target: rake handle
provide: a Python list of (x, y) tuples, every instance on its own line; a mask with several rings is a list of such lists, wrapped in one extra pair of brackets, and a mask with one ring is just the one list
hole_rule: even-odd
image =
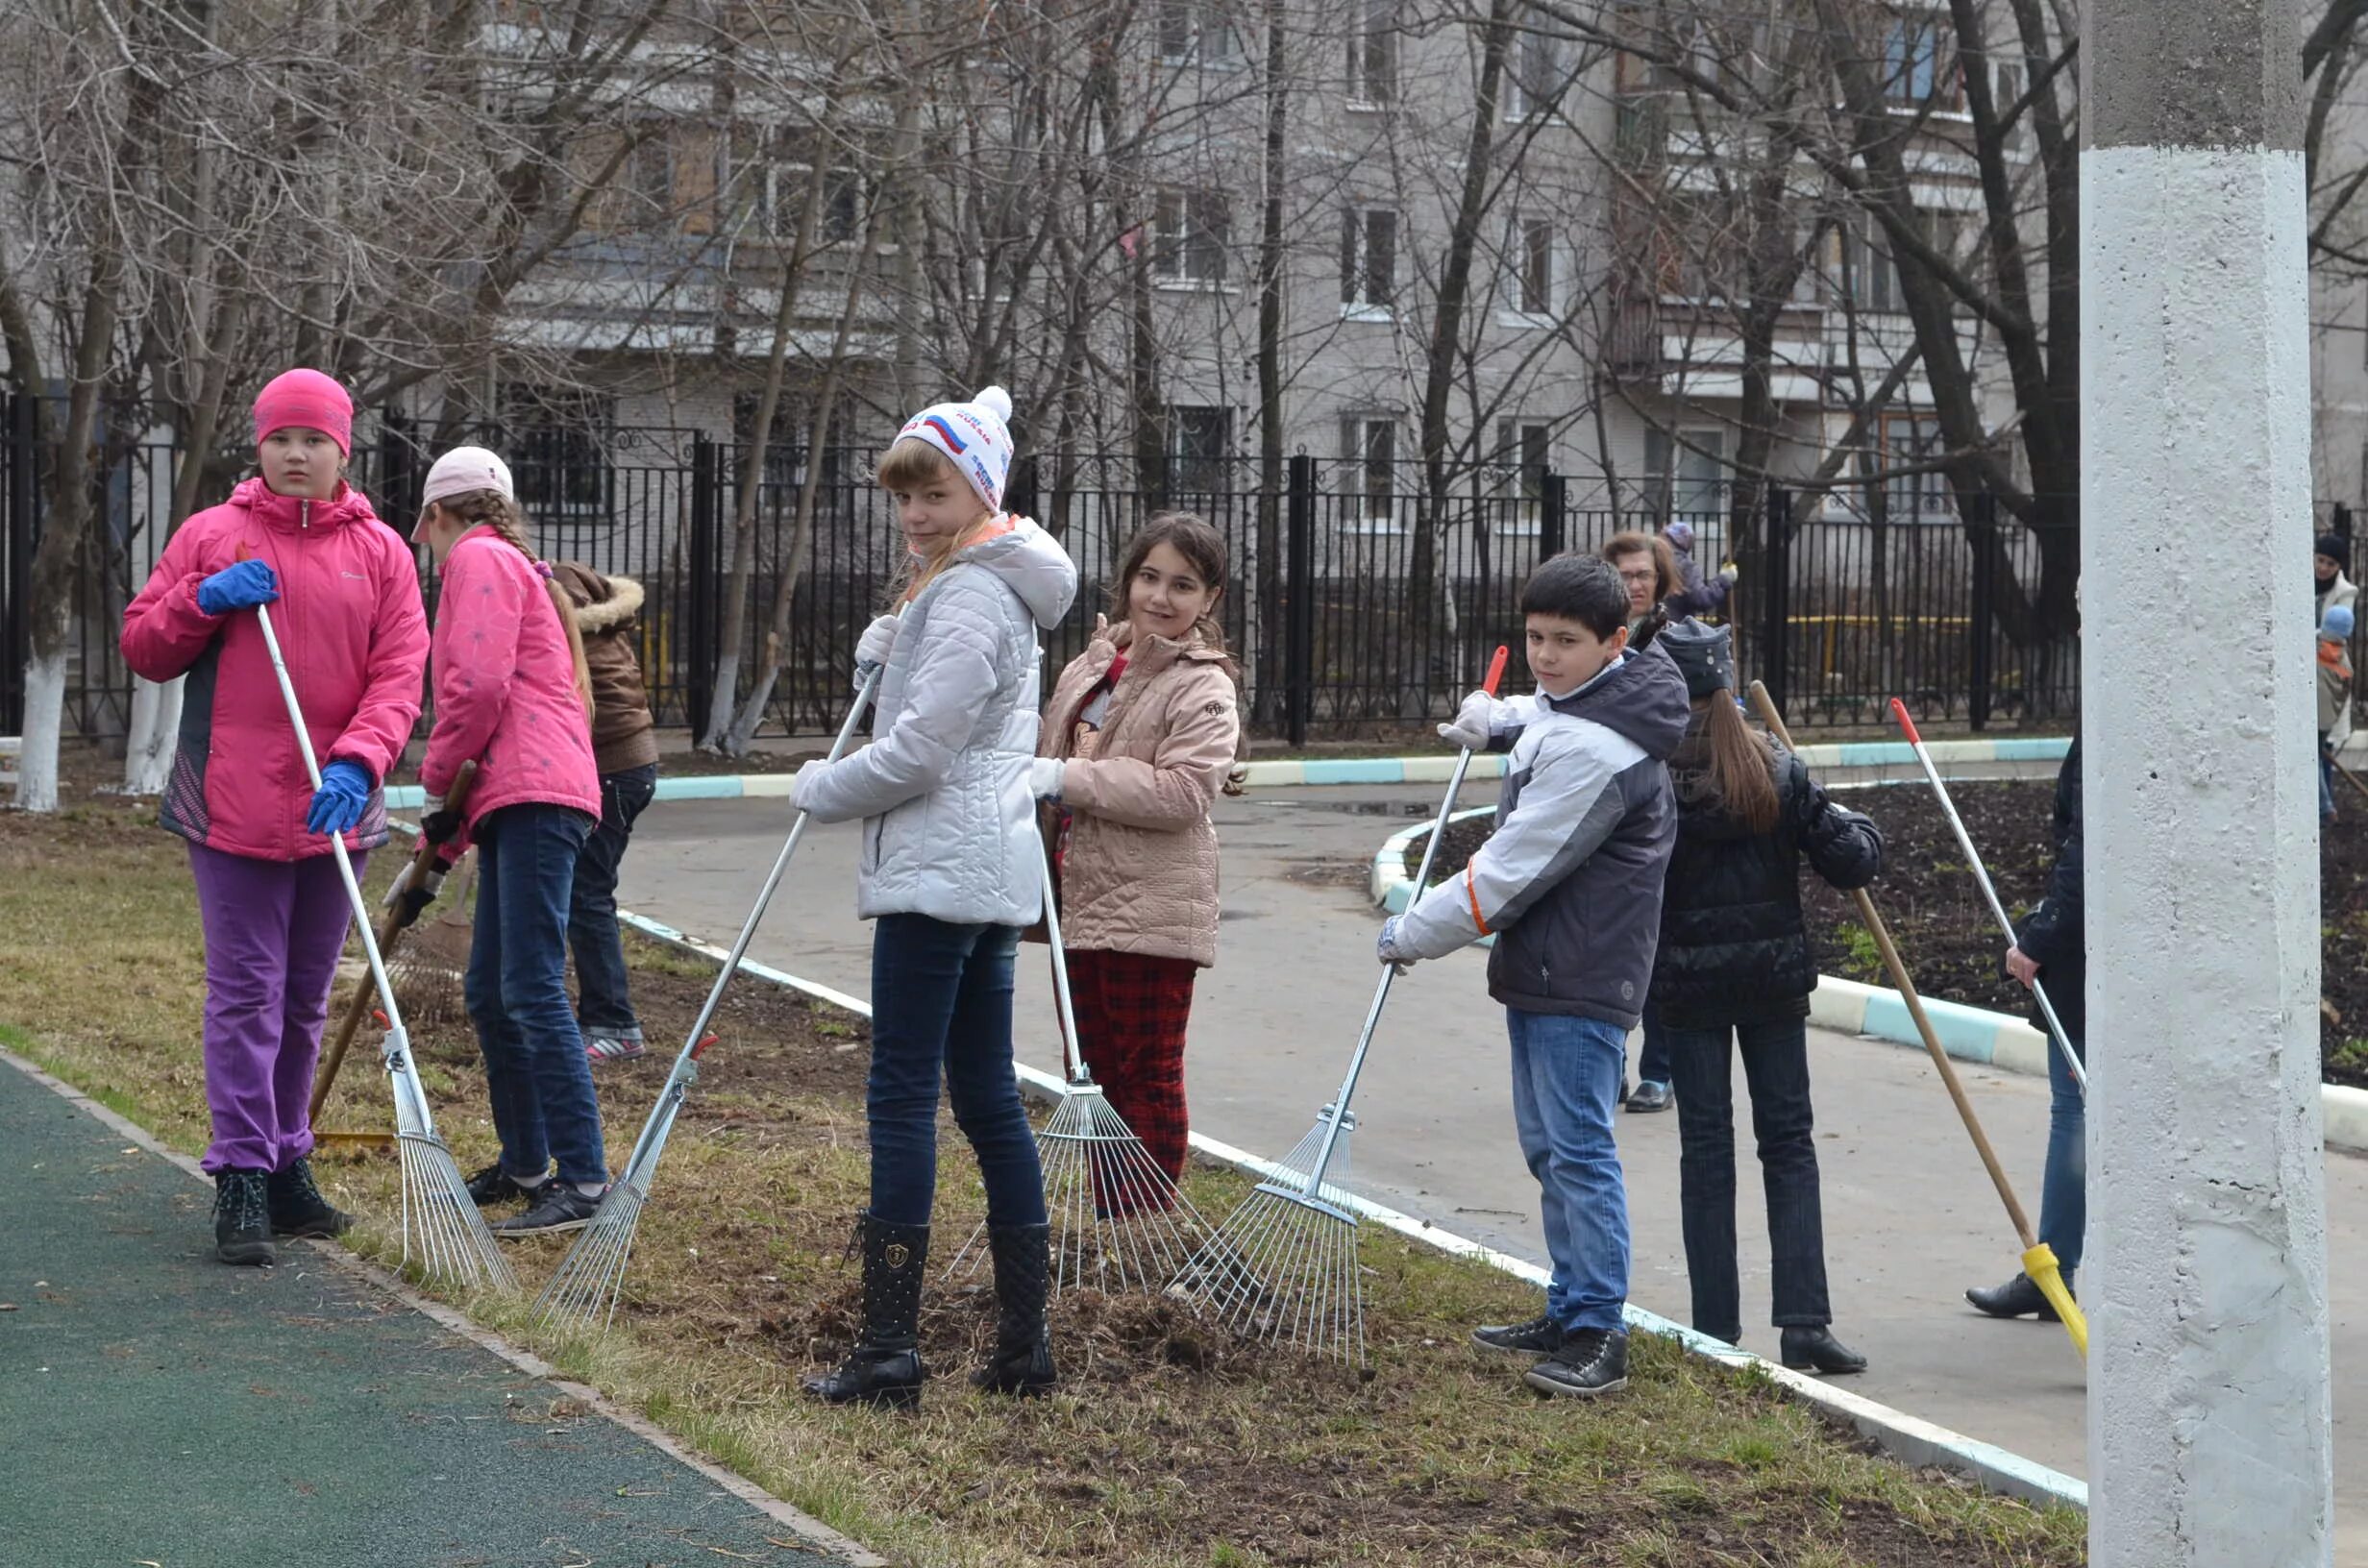
[[(1333, 1100), (1322, 1141), (1304, 1185), (1305, 1197), (1317, 1199), (1344, 1121), (1348, 1119), (1351, 1099), (1397, 968), (1394, 964), (1381, 963), (1377, 984), (1340, 1090)], [(1409, 900), (1419, 897), (1428, 886), (1429, 874), (1474, 751), (1462, 747), (1433, 823)], [(1481, 690), (1494, 697), (1509, 659), (1509, 649), (1501, 644), (1495, 650)]]
[[(308, 1121), (316, 1120), (340, 1072), (342, 1062), (360, 1024), (370, 1011), (371, 989), (358, 986), (321, 1059), (309, 1105)], [(399, 944), (401, 934), (408, 927), (399, 904), (383, 912), (377, 927), (377, 938), (382, 954), (391, 954)], [(446, 809), (456, 812), (464, 806), (478, 770), (475, 760), (463, 761), (446, 796)], [(413, 881), (428, 874), (439, 847), (422, 838), (410, 860)]]
[[(2025, 1251), (2036, 1244), (2031, 1224), (1942, 1045), (1885, 921), (1877, 911), (1866, 889), (1853, 890), (1852, 896), (1858, 913), (1876, 943), (1890, 976), (2008, 1213), (2009, 1216)], [(1786, 723), (1763, 682), (1755, 679), (1748, 688), (1753, 705), (1767, 727), (1789, 751), (1796, 749)]]
[[(1902, 699), (1893, 697), (1889, 704), (1938, 801), (1998, 926), (2011, 946), (2019, 941), (2016, 932), (1972, 839), (1935, 763)], [(2042, 985), (2035, 978), (2030, 986), (2053, 1040), (2084, 1099), (2088, 1077), (2079, 1056), (2070, 1046), (2068, 1035)]]

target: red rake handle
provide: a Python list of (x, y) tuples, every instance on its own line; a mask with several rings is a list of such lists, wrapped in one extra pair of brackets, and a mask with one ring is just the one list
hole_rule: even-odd
[(1912, 745), (1921, 746), (1920, 735), (1912, 719), (1906, 708), (1903, 699), (1892, 698), (1889, 704), (1892, 714)]
[(1509, 648), (1500, 644), (1493, 652), (1482, 689), (1492, 697), (1495, 696), (1508, 662)]
[(690, 1053), (691, 1060), (695, 1062), (711, 1046), (716, 1043), (720, 1038), (717, 1034), (711, 1033), (703, 1038), (693, 1048)]

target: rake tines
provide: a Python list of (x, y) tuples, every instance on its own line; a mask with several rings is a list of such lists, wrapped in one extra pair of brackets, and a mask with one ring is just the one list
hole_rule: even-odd
[(515, 1278), (468, 1189), (455, 1158), (436, 1132), (402, 1030), (388, 1033), (384, 1048), (385, 1065), (393, 1084), (403, 1198), (403, 1262), (410, 1262), (416, 1251), (422, 1275), (460, 1290), (516, 1289)]
[[(1157, 1291), (1173, 1278), (1208, 1236), (1208, 1225), (1089, 1076), (1074, 1078), (1036, 1138), (1051, 1234), (1052, 1295), (1083, 1287), (1109, 1293)], [(949, 1278), (975, 1274), (988, 1257), (984, 1224), (976, 1228), (948, 1267)]]
[[(1357, 1215), (1344, 1205), (1344, 1189), (1324, 1177), (1347, 1177), (1354, 1115), (1327, 1106), (1274, 1177), (1259, 1185), (1180, 1273), (1171, 1291), (1237, 1335), (1286, 1342), (1354, 1366), (1366, 1360)], [(1327, 1159), (1323, 1149), (1328, 1137), (1333, 1145)]]
[(714, 1039), (705, 1036), (677, 1065), (649, 1117), (621, 1177), (609, 1187), (595, 1213), (534, 1301), (531, 1313), (537, 1322), (549, 1328), (609, 1326), (613, 1317), (659, 1153), (671, 1132), (691, 1084), (697, 1080), (697, 1058)]

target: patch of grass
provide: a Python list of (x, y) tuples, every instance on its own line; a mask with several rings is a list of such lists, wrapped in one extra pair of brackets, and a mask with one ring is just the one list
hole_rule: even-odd
[[(1058, 1306), (1053, 1331), (1064, 1382), (1048, 1399), (1018, 1404), (974, 1393), (963, 1380), (994, 1335), (991, 1294), (969, 1280), (936, 1280), (982, 1213), (977, 1172), (948, 1123), (922, 1340), (935, 1376), (919, 1416), (822, 1409), (801, 1397), (797, 1379), (842, 1355), (858, 1324), (860, 1290), (845, 1243), (868, 1179), (860, 1099), (862, 1026), (776, 992), (734, 988), (725, 1033), (678, 1123), (645, 1215), (615, 1333), (561, 1337), (535, 1332), (521, 1301), (479, 1298), (465, 1310), (892, 1559), (975, 1568), (1107, 1563), (1164, 1568), (1339, 1563), (1546, 1568), (1546, 1564), (1855, 1564), (2061, 1568), (2083, 1561), (2083, 1522), (1901, 1469), (1833, 1431), (1758, 1374), (1726, 1371), (1646, 1336), (1633, 1342), (1630, 1391), (1601, 1404), (1539, 1399), (1465, 1339), (1470, 1322), (1529, 1316), (1536, 1295), (1504, 1276), (1377, 1230), (1362, 1237), (1371, 1378), (1228, 1339), (1167, 1300), (1073, 1294)], [(198, 1041), (203, 965), (184, 855), (127, 810), (71, 821), (0, 818), (0, 878), (15, 917), (0, 934), (0, 1010), (27, 1053), (185, 1149), (207, 1139)], [(421, 1032), (440, 1124), (466, 1166), (491, 1155), (482, 1075), (463, 1025)], [(363, 1255), (397, 1262), (396, 1165), (380, 1159), (323, 1164), (332, 1193), (365, 1218), (350, 1241)], [(634, 942), (637, 997), (654, 1039), (683, 1027), (710, 971)], [(599, 1075), (613, 1154), (621, 1154), (665, 1070), (657, 1059)], [(1246, 1187), (1233, 1172), (1194, 1169), (1188, 1190), (1204, 1213), (1226, 1213)], [(365, 1072), (338, 1091), (345, 1120), (383, 1116), (382, 1092)], [(564, 1250), (555, 1240), (515, 1254), (530, 1293)]]
[(1886, 970), (1880, 947), (1870, 931), (1862, 924), (1852, 921), (1838, 925), (1837, 933), (1842, 943), (1842, 972), (1848, 978), (1868, 982), (1883, 979)]

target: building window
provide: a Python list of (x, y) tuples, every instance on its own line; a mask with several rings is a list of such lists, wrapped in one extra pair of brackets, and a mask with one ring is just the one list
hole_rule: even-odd
[(782, 243), (795, 242), (818, 178), (823, 182), (815, 238), (822, 243), (844, 243), (859, 237), (866, 200), (864, 181), (858, 169), (836, 160), (846, 155), (809, 128), (801, 126), (744, 132), (734, 136), (734, 198), (766, 236)]
[[(1999, 61), (1992, 63), (1993, 111), (2002, 123), (2014, 111), (2026, 89), (2026, 68), (2021, 61)], [(2004, 145), (2010, 150), (2021, 151), (2030, 143), (2030, 115), (2027, 110), (2009, 124), (2003, 137)]]
[(1501, 419), (1496, 426), (1496, 461), (1507, 469), (1500, 483), (1500, 493), (1509, 503), (1504, 518), (1504, 526), (1522, 531), (1534, 531), (1539, 526), (1542, 508), (1544, 478), (1549, 464), (1550, 426), (1545, 423)]
[(1886, 31), (1884, 56), (1884, 93), (1887, 105), (1900, 109), (1955, 108), (1954, 70), (1944, 69), (1944, 16), (1938, 12), (1918, 10), (1893, 14)]
[(1701, 527), (1704, 522), (1723, 523), (1726, 507), (1728, 432), (1720, 427), (1681, 427), (1673, 433), (1657, 426), (1646, 430), (1645, 458), (1647, 507), (1658, 520), (1683, 516)]
[(1349, 208), (1344, 212), (1341, 251), (1341, 297), (1344, 314), (1369, 313), (1378, 319), (1387, 319), (1394, 299), (1395, 254), (1397, 246), (1397, 213), (1388, 208)]
[(1159, 52), (1163, 60), (1174, 63), (1237, 64), (1242, 54), (1239, 37), (1222, 11), (1209, 0), (1160, 0), (1157, 15)]
[(1545, 316), (1554, 313), (1554, 227), (1551, 219), (1524, 218), (1517, 222), (1517, 273), (1515, 294), (1519, 311), (1529, 315)]
[(1215, 285), (1224, 282), (1229, 242), (1229, 204), (1225, 195), (1212, 190), (1161, 190), (1154, 203), (1153, 273), (1161, 282), (1181, 285)]
[(1551, 25), (1546, 17), (1533, 12), (1524, 15), (1520, 31), (1513, 37), (1508, 53), (1504, 113), (1509, 120), (1520, 120), (1537, 113), (1553, 113), (1565, 88), (1562, 40), (1544, 30)]
[(614, 399), (594, 392), (506, 382), (499, 389), (498, 403), (520, 505), (530, 518), (580, 522), (610, 521), (610, 469), (608, 455), (614, 429)]
[(1888, 312), (1902, 308), (1898, 274), (1880, 223), (1868, 213), (1856, 213), (1842, 230), (1844, 282), (1847, 298), (1862, 309)]
[(1394, 491), (1395, 426), (1393, 420), (1359, 416), (1342, 421), (1343, 492), (1346, 519), (1368, 529), (1393, 529), (1398, 527)]
[(1395, 0), (1353, 0), (1348, 43), (1348, 95), (1352, 104), (1375, 108), (1391, 106), (1396, 100), (1399, 26)]
[(1891, 413), (1881, 418), (1879, 465), (1887, 475), (1884, 483), (1887, 514), (1890, 521), (1946, 521), (1953, 517), (1952, 499), (1945, 475), (1937, 471), (1892, 475), (1890, 470), (1932, 463), (1946, 451), (1936, 416)]
[(1207, 494), (1230, 491), (1231, 419), (1229, 407), (1177, 404), (1171, 409), (1171, 489), (1176, 492)]

